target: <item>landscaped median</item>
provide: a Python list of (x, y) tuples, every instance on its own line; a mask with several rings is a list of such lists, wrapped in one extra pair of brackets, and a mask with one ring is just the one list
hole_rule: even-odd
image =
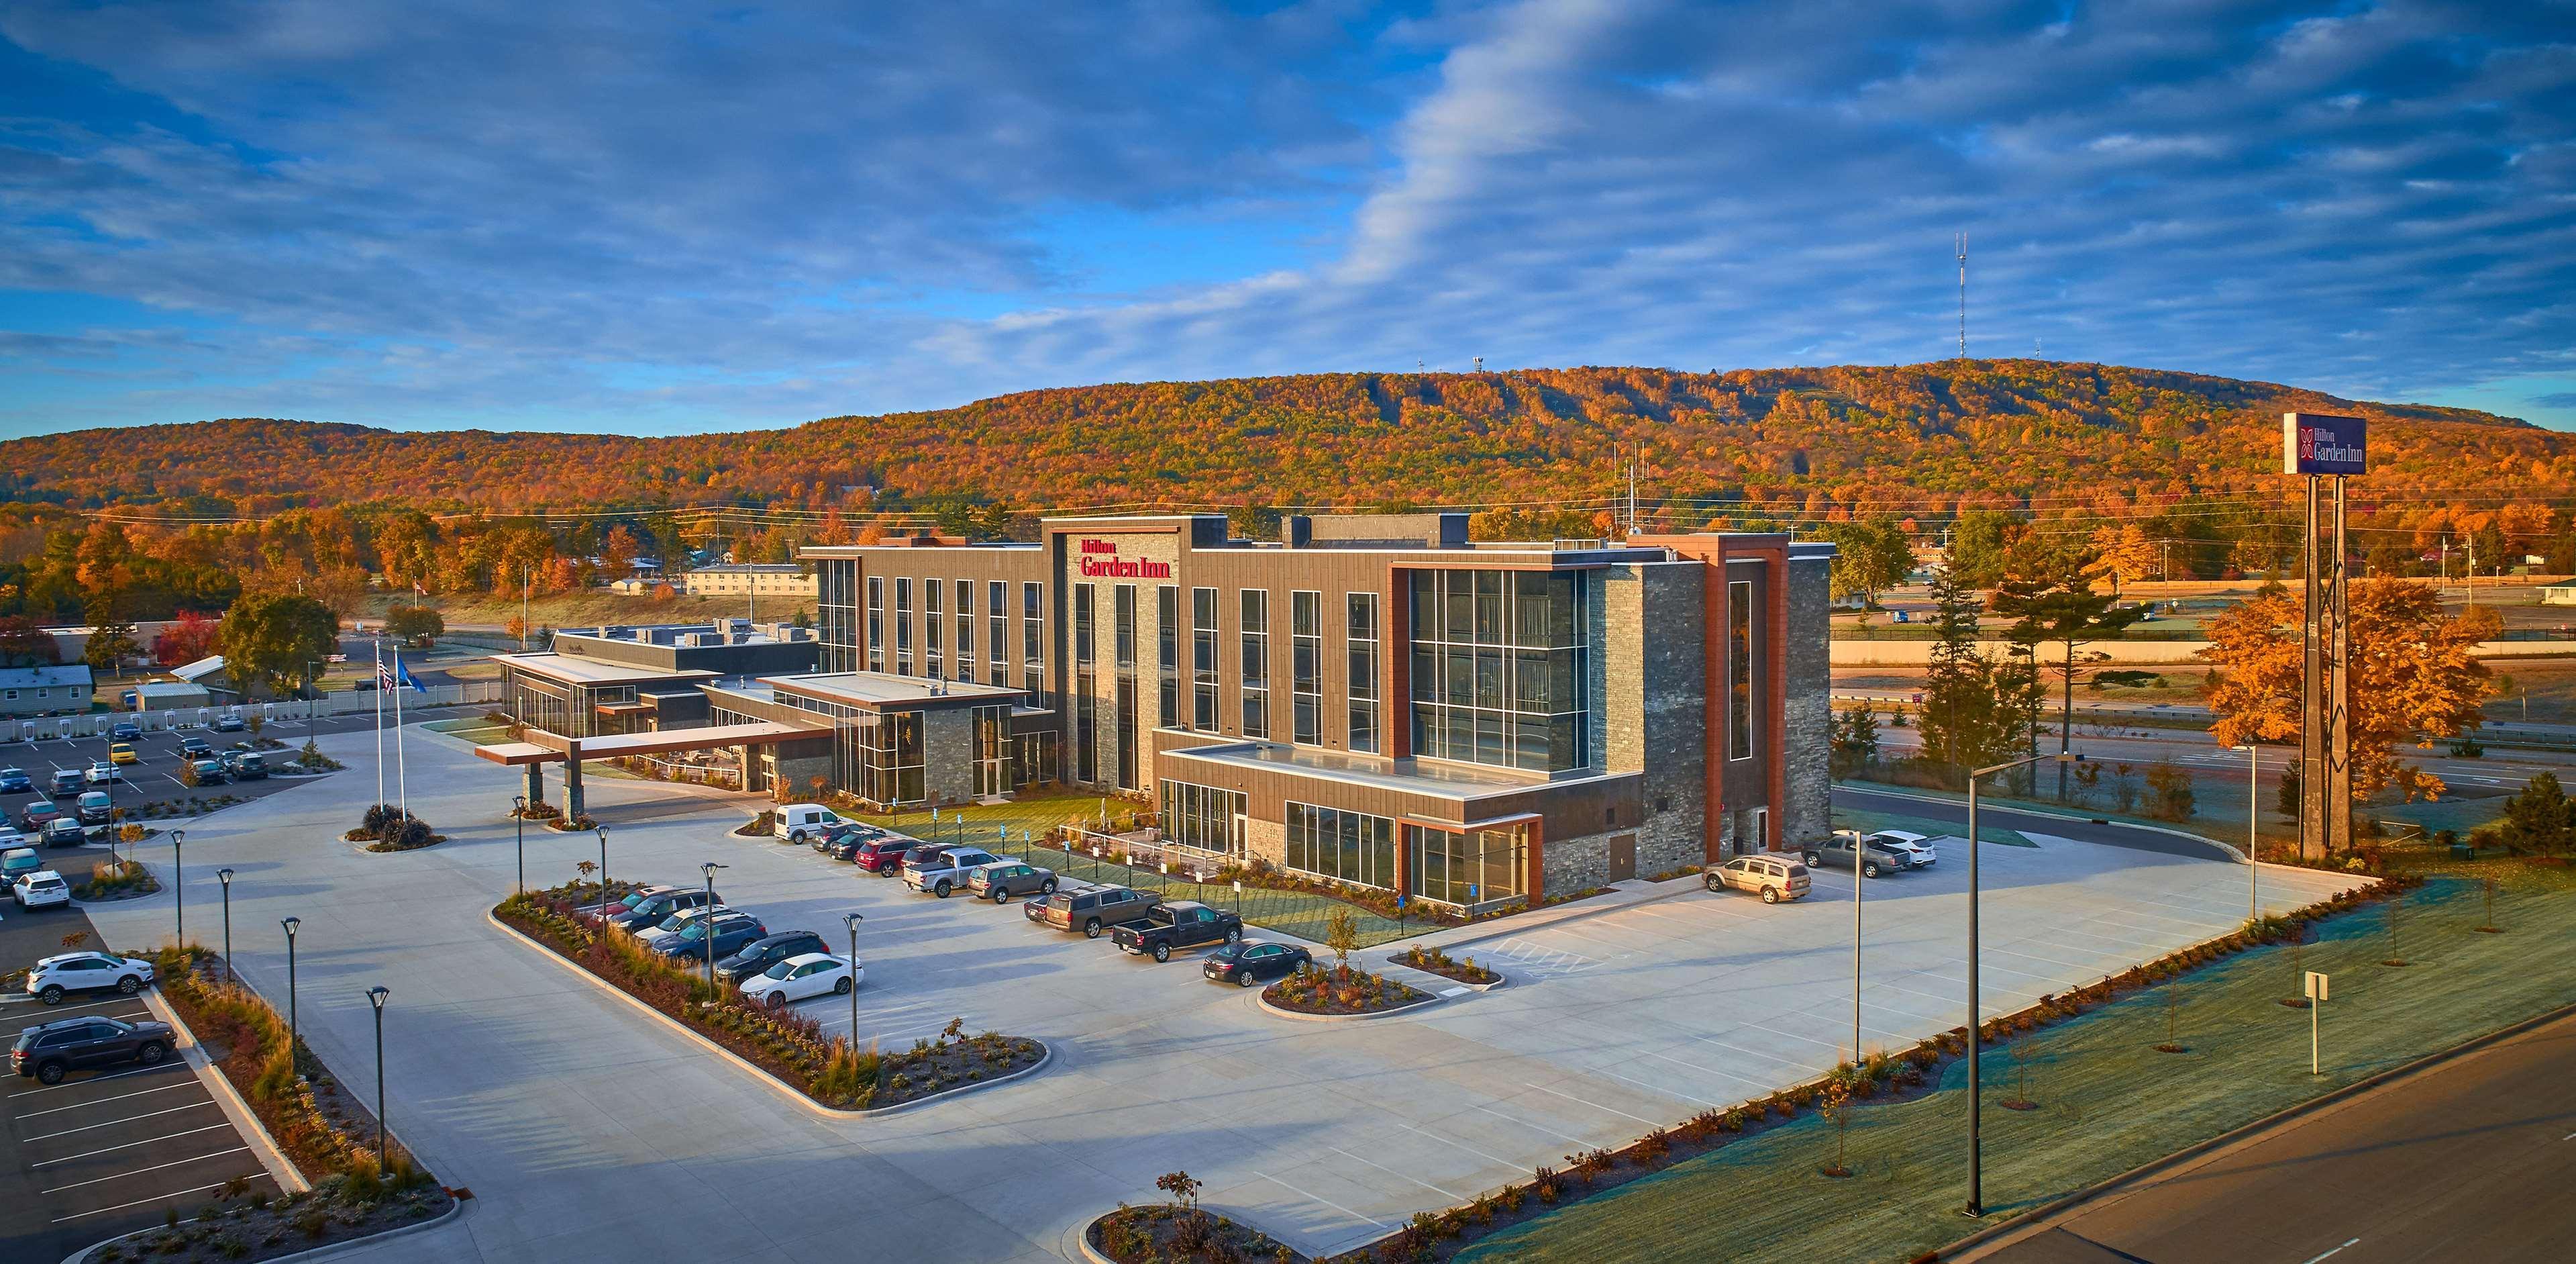
[(857, 1049), (849, 1039), (823, 1037), (818, 1022), (793, 1011), (764, 1008), (729, 990), (710, 991), (701, 972), (652, 951), (634, 937), (580, 917), (581, 902), (599, 898), (596, 885), (516, 894), (492, 909), (492, 919), (593, 979), (721, 1049), (821, 1111), (852, 1114), (876, 1113), (1026, 1075), (1046, 1063), (1050, 1051), (1038, 1040), (989, 1032), (971, 1035), (955, 1020), (933, 1041), (916, 1040), (909, 1050)]
[(1438, 998), (1395, 980), (1357, 970), (1344, 963), (1328, 968), (1305, 967), (1264, 989), (1259, 998), (1264, 1008), (1287, 1017), (1313, 1019), (1357, 1019), (1389, 1016), (1435, 1002)]

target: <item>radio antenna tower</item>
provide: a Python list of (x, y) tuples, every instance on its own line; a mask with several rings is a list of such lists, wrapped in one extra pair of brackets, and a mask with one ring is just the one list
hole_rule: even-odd
[(1967, 234), (1963, 232), (1955, 236), (1954, 245), (1959, 271), (1958, 277), (1959, 295), (1959, 357), (1963, 362), (1968, 358), (1967, 341)]

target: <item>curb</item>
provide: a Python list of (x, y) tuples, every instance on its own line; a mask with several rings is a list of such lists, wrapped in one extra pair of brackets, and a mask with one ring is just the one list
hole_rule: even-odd
[[(429, 1219), (393, 1227), (374, 1234), (280, 1256), (269, 1257), (261, 1264), (288, 1264), (292, 1261), (315, 1261), (364, 1246), (371, 1246), (388, 1239), (438, 1227), (462, 1215), (465, 1203), (451, 1195), (447, 1210)], [(83, 1264), (103, 1248), (131, 1238), (158, 1231), (160, 1225), (92, 1244), (65, 1258), (62, 1264)]]
[(1118, 1264), (1090, 1244), (1093, 1228), (1110, 1213), (1103, 1213), (1086, 1222), (1076, 1230), (1075, 1241), (1085, 1264)]
[(1446, 999), (1436, 994), (1430, 995), (1428, 999), (1393, 1009), (1359, 1014), (1311, 1014), (1287, 1010), (1270, 1003), (1265, 996), (1268, 988), (1264, 987), (1255, 997), (1258, 1008), (1280, 1018), (1311, 1022), (1355, 1022), (1385, 1019), (1409, 1015), (1435, 1007)]
[(1037, 1062), (1005, 1075), (944, 1090), (890, 1106), (849, 1110), (826, 1106), (761, 1067), (603, 979), (573, 961), (498, 919), (497, 914), (487, 909), (487, 922), (527, 947), (599, 989), (647, 1015), (753, 1076), (757, 1081), (810, 1112), (829, 1119), (861, 1119), (894, 1114), (949, 1097), (991, 1087), (1032, 1075), (1052, 1064), (1055, 1053), (1053, 1045), (1040, 1040), (1041, 1056)]
[(283, 1153), (263, 1123), (223, 1073), (207, 1057), (196, 1034), (160, 995), (157, 985), (142, 994), (154, 1013), (184, 1039), (181, 1055), (236, 1129), (255, 1140), (262, 1164), (283, 1189), (298, 1194), (310, 1191), (311, 1183)]
[(1924, 1258), (1931, 1260), (1956, 1260), (1965, 1252), (2007, 1236), (2042, 1229), (2041, 1221), (2110, 1192), (2127, 1183), (2188, 1163), (2278, 1126), (2536, 1028), (2576, 1014), (2575, 1003), (2524, 1020), (2367, 1077), (2276, 1112), (2013, 1216), (2010, 1220), (1975, 1232), (1940, 1248)]
[(1492, 970), (1497, 977), (1493, 982), (1479, 984), (1456, 979), (1436, 972), (1407, 964), (1391, 956), (1384, 963), (1387, 967), (1426, 977), (1437, 981), (1437, 986), (1429, 989), (1435, 996), (1449, 995), (1451, 989), (1461, 989), (1480, 994), (1500, 989), (1510, 983), (1510, 977), (1499, 970)]
[(1638, 899), (1572, 912), (1562, 917), (1524, 925), (1499, 925), (1488, 923), (1483, 933), (1439, 943), (1430, 943), (1425, 936), (1425, 946), (1436, 947), (1444, 951), (1482, 944), (1607, 915), (1708, 890), (1703, 881), (1677, 880), (1677, 890), (1653, 893)]

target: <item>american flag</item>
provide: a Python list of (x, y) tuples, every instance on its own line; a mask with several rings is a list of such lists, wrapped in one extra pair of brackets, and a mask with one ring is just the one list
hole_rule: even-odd
[(395, 666), (380, 657), (377, 662), (377, 673), (380, 690), (390, 691), (395, 688)]

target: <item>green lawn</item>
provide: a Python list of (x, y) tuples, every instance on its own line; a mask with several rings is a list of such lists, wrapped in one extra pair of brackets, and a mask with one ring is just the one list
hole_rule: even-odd
[[(2481, 883), (2441, 876), (2396, 903), (2394, 948), (2384, 906), (2325, 922), (2316, 943), (2248, 952), (2020, 1040), (1989, 1055), (1985, 1123), (1985, 1200), (1991, 1211), (2009, 1216), (2338, 1086), (2567, 1003), (2576, 993), (2576, 959), (2559, 949), (2576, 933), (2576, 893), (2562, 877), (2512, 884), (2497, 905), (2500, 934), (2479, 933), (2485, 907)], [(1905, 1103), (1859, 1107), (1847, 1137), (1854, 1178), (1835, 1180), (1814, 1173), (1833, 1158), (1833, 1130), (1812, 1115), (1480, 1241), (1458, 1258), (1587, 1264), (1717, 1257), (1732, 1260), (1906, 1260), (1961, 1236), (1972, 1227), (1956, 1211), (1965, 1199), (1965, 1063), (1954, 1063), (1936, 1093)], [(2331, 974), (2333, 999), (2321, 1010), (2324, 1074), (2308, 1071), (2309, 1013), (2277, 1003), (2298, 993), (2298, 966)], [(2018, 1074), (2037, 1110), (1998, 1108)], [(2181, 996), (2173, 1037), (2187, 1052), (2165, 1054), (2168, 993)]]

